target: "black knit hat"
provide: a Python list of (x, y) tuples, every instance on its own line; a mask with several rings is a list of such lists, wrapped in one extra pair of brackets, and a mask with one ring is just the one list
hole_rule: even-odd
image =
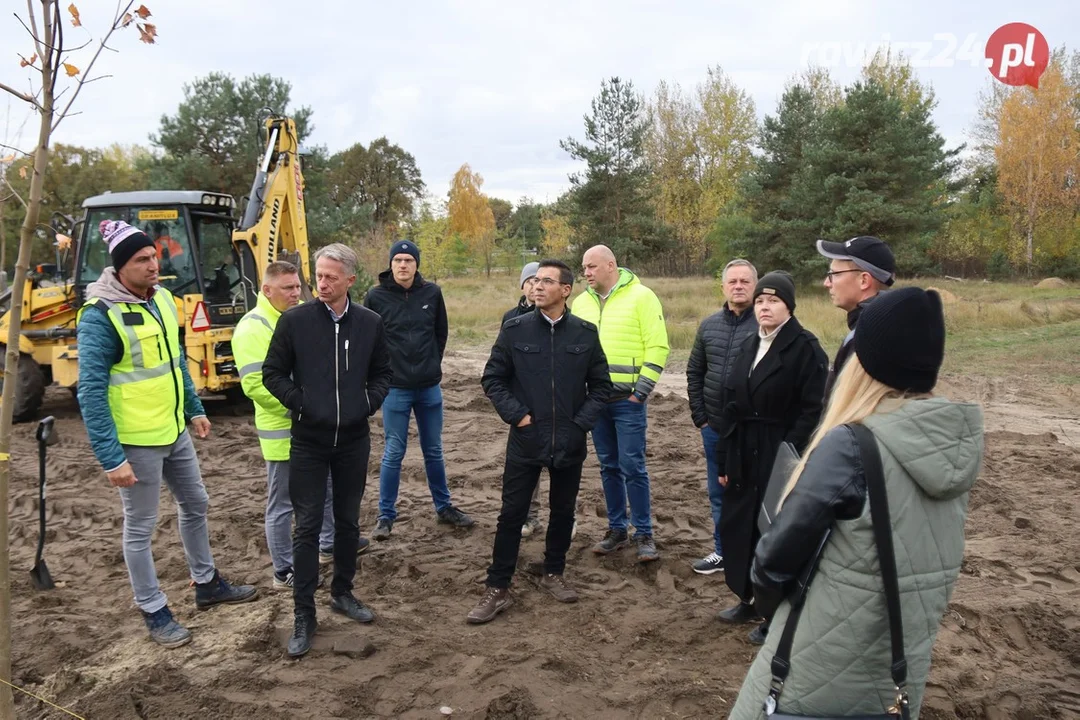
[(394, 257), (399, 254), (407, 254), (413, 256), (418, 266), (420, 261), (420, 250), (414, 243), (408, 240), (397, 240), (391, 247), (389, 253), (389, 260), (392, 263)]
[(755, 288), (753, 297), (755, 301), (761, 294), (770, 294), (779, 297), (785, 304), (790, 312), (794, 313), (796, 305), (795, 298), (795, 285), (792, 277), (789, 273), (782, 271), (772, 271), (760, 278)]
[(854, 333), (855, 351), (861, 364), (871, 377), (897, 390), (928, 393), (936, 384), (938, 373), (943, 362), (945, 345), (945, 323), (941, 298), (936, 291), (911, 287), (880, 293), (861, 312)]

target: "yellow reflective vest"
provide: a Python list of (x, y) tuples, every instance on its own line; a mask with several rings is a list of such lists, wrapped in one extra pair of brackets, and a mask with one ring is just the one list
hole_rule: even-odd
[(618, 396), (635, 395), (643, 401), (651, 393), (663, 370), (669, 353), (669, 348), (662, 306), (655, 293), (643, 285), (633, 272), (620, 267), (618, 280), (604, 302), (591, 287), (578, 295), (572, 306), (573, 314), (596, 325), (599, 329), (600, 341), (608, 362), (610, 377)]
[(138, 446), (165, 446), (173, 444), (185, 429), (184, 406), (184, 386), (181, 365), (185, 359), (179, 336), (178, 314), (171, 293), (158, 288), (151, 301), (157, 310), (158, 318), (140, 303), (116, 303), (100, 298), (89, 299), (79, 313), (79, 318), (88, 306), (96, 304), (104, 308), (122, 343), (124, 356), (110, 370), (108, 393), (109, 404), (120, 444)]
[(232, 349), (241, 380), (242, 390), (255, 404), (255, 423), (263, 458), (268, 461), (288, 461), (290, 454), (291, 430), (291, 418), (289, 412), (263, 385), (262, 368), (280, 314), (263, 294), (259, 293), (256, 307), (244, 315), (236, 326), (232, 341)]

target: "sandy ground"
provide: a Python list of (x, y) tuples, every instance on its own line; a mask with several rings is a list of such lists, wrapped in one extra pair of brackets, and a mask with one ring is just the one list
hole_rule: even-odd
[[(580, 604), (560, 606), (520, 573), (515, 583), (516, 606), (488, 626), (468, 626), (463, 617), (481, 593), (498, 512), (499, 484), (506, 430), (478, 387), (480, 356), (461, 352), (447, 362), (445, 451), (454, 500), (480, 522), (471, 533), (436, 526), (414, 434), (403, 473), (399, 520), (392, 538), (361, 559), (356, 592), (380, 617), (364, 628), (322, 609), (314, 651), (298, 663), (284, 658), (283, 645), (291, 629), (291, 597), (270, 589), (271, 566), (262, 528), (265, 478), (252, 423), (245, 416), (217, 415), (212, 440), (196, 441), (211, 499), (211, 539), (219, 567), (232, 579), (258, 584), (264, 592), (255, 604), (196, 612), (170, 501), (164, 504), (155, 543), (156, 564), (175, 613), (196, 635), (190, 646), (169, 652), (150, 643), (132, 600), (120, 550), (120, 504), (94, 460), (74, 403), (66, 391), (50, 390), (45, 411), (55, 415), (62, 442), (49, 450), (48, 564), (60, 587), (47, 593), (32, 590), (29, 577), (36, 537), (36, 451), (32, 425), (17, 426), (11, 510), (14, 611), (14, 681), (85, 718), (434, 718), (444, 705), (465, 718), (676, 718), (725, 716), (755, 653), (743, 629), (719, 624), (714, 614), (733, 600), (720, 577), (693, 575), (688, 563), (710, 550), (710, 525), (699, 437), (691, 426), (682, 375), (669, 372), (650, 407), (649, 450), (660, 562), (639, 568), (630, 553), (600, 560), (587, 550), (606, 530), (598, 468), (590, 456), (579, 503), (579, 532), (571, 549), (567, 575), (583, 593)], [(1024, 388), (1023, 383), (952, 377), (942, 384), (943, 395), (985, 403), (989, 435), (984, 472), (972, 495), (966, 562), (936, 646), (923, 718), (1080, 718), (1080, 402), (1075, 393)], [(382, 428), (373, 427), (372, 469), (361, 518), (364, 531), (374, 527)], [(18, 718), (71, 717), (17, 694)], [(530, 539), (522, 545), (522, 563), (542, 556), (542, 539)]]

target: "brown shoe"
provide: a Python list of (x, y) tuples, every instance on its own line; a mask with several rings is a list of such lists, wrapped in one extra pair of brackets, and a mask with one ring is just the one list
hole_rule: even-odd
[(539, 583), (540, 587), (550, 593), (557, 601), (565, 603), (572, 603), (577, 602), (579, 598), (578, 594), (574, 588), (567, 584), (562, 575), (550, 574), (545, 574)]
[(467, 614), (467, 623), (478, 624), (486, 623), (492, 620), (501, 612), (513, 603), (508, 589), (488, 587), (484, 595), (473, 609)]

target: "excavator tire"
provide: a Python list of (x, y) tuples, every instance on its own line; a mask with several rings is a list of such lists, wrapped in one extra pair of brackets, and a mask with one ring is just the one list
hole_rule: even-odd
[[(41, 406), (45, 390), (45, 379), (43, 371), (37, 362), (29, 355), (22, 353), (18, 362), (17, 379), (13, 417), (14, 422), (18, 423), (31, 421), (35, 419)], [(6, 364), (6, 344), (0, 344), (0, 372), (1, 374)], [(3, 375), (0, 374), (0, 392), (3, 386)]]

